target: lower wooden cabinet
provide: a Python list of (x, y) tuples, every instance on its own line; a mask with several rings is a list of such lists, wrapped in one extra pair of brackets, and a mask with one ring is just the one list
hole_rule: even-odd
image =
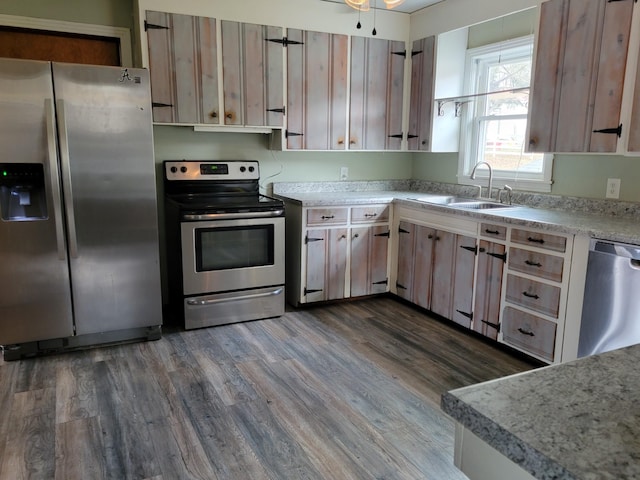
[(294, 305), (382, 293), (388, 291), (389, 229), (389, 205), (319, 208), (306, 208), (293, 204), (287, 204), (285, 208), (287, 219), (286, 280), (287, 300)]
[(505, 245), (480, 239), (478, 252), (477, 276), (475, 293), (473, 330), (497, 341), (500, 326), (501, 289), (502, 290), (504, 266), (506, 260)]

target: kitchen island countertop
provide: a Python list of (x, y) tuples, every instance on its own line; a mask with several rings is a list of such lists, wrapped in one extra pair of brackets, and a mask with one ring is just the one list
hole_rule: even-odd
[(640, 478), (640, 367), (640, 344), (625, 348), (454, 390), (443, 395), (441, 405), (443, 410), (471, 432), (538, 479), (622, 480)]

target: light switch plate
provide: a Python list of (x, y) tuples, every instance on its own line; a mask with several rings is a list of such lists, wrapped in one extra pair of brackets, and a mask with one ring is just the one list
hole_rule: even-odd
[(613, 178), (608, 178), (607, 183), (606, 198), (618, 199), (620, 194), (621, 179)]

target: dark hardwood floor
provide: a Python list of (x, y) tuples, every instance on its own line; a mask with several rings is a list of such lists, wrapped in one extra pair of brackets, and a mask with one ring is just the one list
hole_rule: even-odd
[(453, 422), (439, 410), (440, 394), (446, 390), (530, 369), (533, 365), (429, 317), (411, 307), (386, 296), (353, 302), (289, 311), (284, 317), (199, 330), (166, 332), (159, 341), (99, 348), (0, 364), (0, 479), (270, 479), (418, 479), (451, 480), (466, 478), (453, 467)]

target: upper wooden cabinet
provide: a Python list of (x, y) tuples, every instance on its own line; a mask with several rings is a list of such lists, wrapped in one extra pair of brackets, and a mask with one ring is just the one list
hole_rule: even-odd
[(347, 113), (348, 36), (344, 35), (289, 29), (287, 33), (288, 44), (287, 51), (287, 116), (286, 145), (288, 149), (329, 150), (346, 150)]
[(551, 0), (541, 4), (540, 20), (537, 38), (537, 49), (529, 114), (529, 151), (538, 152), (616, 152), (619, 138), (619, 128), (629, 128), (628, 124), (621, 126), (621, 108), (634, 0)]
[(148, 38), (150, 75), (154, 122), (198, 124), (220, 124), (219, 112), (216, 20), (211, 18), (147, 11), (145, 26)]
[(283, 28), (228, 21), (221, 21), (222, 37), (222, 60), (224, 103), (224, 125), (270, 126), (281, 127), (283, 123), (284, 104), (283, 93)]
[(349, 131), (349, 149), (360, 150), (400, 150), (403, 136), (402, 129), (403, 101), (404, 66), (406, 51), (404, 42), (358, 37), (352, 37), (351, 42), (350, 126)]
[(424, 151), (431, 151), (432, 120), (434, 105), (435, 55), (435, 37), (431, 36), (423, 39), (414, 41), (411, 54), (412, 61), (411, 72), (411, 98), (409, 116), (408, 142), (409, 150)]
[[(145, 26), (147, 30), (154, 122), (162, 123), (227, 125), (242, 126), (282, 126), (284, 110), (283, 91), (283, 77), (282, 28), (227, 21), (218, 22), (212, 18), (147, 11)], [(220, 25), (222, 43), (218, 45), (217, 25)], [(221, 49), (222, 65), (218, 65), (218, 49)], [(219, 107), (221, 97), (223, 101), (223, 108)]]

